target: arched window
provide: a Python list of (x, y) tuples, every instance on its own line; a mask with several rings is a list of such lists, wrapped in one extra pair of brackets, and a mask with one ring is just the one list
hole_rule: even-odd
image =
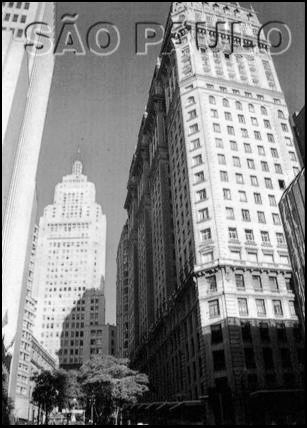
[(228, 100), (228, 99), (224, 98), (223, 101), (223, 106), (228, 108), (229, 106), (230, 108), (230, 104)]
[(281, 119), (286, 119), (283, 111), (281, 110), (279, 110), (278, 113), (278, 117)]
[(268, 113), (267, 108), (263, 106), (261, 107), (261, 111), (263, 115), (267, 115)]
[(251, 113), (255, 113), (255, 108), (253, 104), (249, 104), (249, 110)]
[(210, 96), (209, 99), (209, 103), (213, 105), (216, 105), (216, 100), (214, 96)]
[(242, 111), (243, 107), (242, 108), (242, 103), (238, 101), (237, 100), (236, 105), (237, 110), (238, 110)]

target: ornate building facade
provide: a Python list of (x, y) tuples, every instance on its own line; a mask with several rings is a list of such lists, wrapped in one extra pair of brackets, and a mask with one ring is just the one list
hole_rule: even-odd
[[(128, 193), (125, 205), (128, 214), (129, 340), (129, 354), (134, 366), (151, 376), (151, 402), (178, 402), (186, 403), (204, 399), (207, 422), (245, 424), (252, 415), (253, 403), (262, 398), (261, 391), (298, 388), (302, 386), (303, 360), (303, 340), (295, 307), (290, 260), (277, 203), (287, 186), (300, 171), (285, 98), (280, 86), (267, 41), (258, 35), (261, 25), (255, 12), (232, 3), (179, 2), (172, 4), (160, 57), (155, 70), (148, 101), (129, 175)], [(266, 407), (261, 416), (270, 420), (274, 417)], [(241, 20), (232, 38), (231, 24)], [(285, 399), (277, 394), (271, 400), (281, 403)]]

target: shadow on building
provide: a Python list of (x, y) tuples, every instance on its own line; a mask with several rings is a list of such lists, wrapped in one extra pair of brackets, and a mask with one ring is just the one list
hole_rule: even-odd
[(62, 369), (69, 370), (77, 370), (94, 355), (115, 355), (116, 349), (116, 326), (105, 325), (105, 302), (104, 291), (97, 289), (90, 289), (85, 291), (82, 297), (77, 301), (67, 317), (64, 320), (60, 337), (60, 348), (58, 352), (59, 365)]
[(151, 390), (143, 402), (129, 408), (126, 417), (135, 423), (140, 422), (159, 425), (242, 425), (301, 424), (305, 420), (304, 407), (304, 352), (305, 347), (302, 327), (295, 321), (270, 319), (230, 318), (221, 319), (209, 327), (201, 328), (199, 297), (192, 279), (177, 295), (176, 302), (173, 307), (156, 325), (146, 344), (141, 344), (133, 357), (133, 366), (149, 375)]

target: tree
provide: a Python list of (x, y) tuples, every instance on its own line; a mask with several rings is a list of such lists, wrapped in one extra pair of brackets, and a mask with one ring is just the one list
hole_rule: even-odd
[(3, 371), (3, 365), (2, 368), (2, 426), (11, 425), (10, 420), (11, 415), (13, 410), (13, 404), (11, 400), (8, 396), (8, 393), (6, 385), (7, 381), (7, 376)]
[(141, 374), (134, 370), (130, 369), (128, 360), (124, 359), (118, 359), (112, 356), (100, 356), (92, 359), (83, 365), (80, 370), (79, 379), (82, 385), (84, 391), (93, 410), (93, 403), (95, 403), (96, 416), (98, 425), (108, 423), (113, 415), (117, 425), (121, 413), (125, 405), (130, 404), (135, 404), (148, 390), (148, 378), (145, 374)]
[(59, 381), (54, 374), (49, 371), (45, 371), (41, 373), (34, 375), (32, 379), (35, 383), (35, 386), (32, 395), (32, 401), (38, 406), (39, 410), (43, 410), (45, 413), (45, 425), (48, 425), (49, 416), (52, 410), (58, 405), (59, 399), (59, 391), (56, 387), (59, 385)]

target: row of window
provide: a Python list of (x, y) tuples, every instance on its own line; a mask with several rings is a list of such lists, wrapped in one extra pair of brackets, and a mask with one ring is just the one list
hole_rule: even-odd
[[(201, 241), (205, 243), (212, 240), (212, 233), (211, 228), (209, 228), (200, 231)], [(265, 231), (261, 231), (261, 236), (262, 244), (266, 246), (271, 246), (272, 244), (270, 232)], [(238, 240), (238, 233), (236, 228), (229, 228), (229, 239), (234, 240)], [(286, 245), (286, 241), (283, 233), (276, 233), (276, 237), (278, 245)], [(245, 230), (247, 242), (255, 242), (253, 230)], [(242, 214), (243, 214), (244, 218), (250, 219), (244, 221), (251, 221), (249, 215), (248, 211), (243, 210)]]
[[(237, 290), (242, 291), (246, 289), (245, 277), (241, 274), (235, 274), (235, 282)], [(263, 286), (262, 279), (260, 275), (252, 275), (252, 284), (255, 291), (263, 291)], [(280, 288), (278, 278), (274, 276), (269, 276), (268, 281), (271, 292), (279, 292)], [(209, 277), (208, 276), (207, 280), (209, 287), (210, 292), (216, 292), (218, 291), (216, 275), (213, 275)], [(291, 278), (285, 279), (287, 291), (293, 293), (293, 284)]]
[[(220, 177), (222, 182), (229, 182), (229, 175), (227, 171), (220, 171)], [(272, 190), (274, 189), (273, 182), (271, 178), (265, 178), (265, 187), (268, 189)], [(245, 183), (244, 176), (241, 174), (236, 174), (236, 183), (240, 185), (244, 185)], [(251, 185), (255, 187), (259, 187), (259, 181), (257, 176), (250, 176), (251, 184)], [(285, 190), (286, 188), (286, 184), (284, 180), (278, 180), (278, 183), (281, 190)]]
[(23, 24), (26, 23), (27, 17), (26, 15), (11, 14), (7, 13), (4, 16), (4, 21), (8, 22), (10, 21), (14, 23), (15, 23), (19, 22)]
[[(210, 319), (221, 317), (220, 302), (217, 298), (217, 300), (213, 300), (209, 302), (209, 315)], [(255, 299), (256, 306), (257, 312), (257, 316), (263, 317), (267, 316), (267, 305), (265, 299)], [(248, 299), (244, 298), (238, 298), (238, 311), (240, 316), (249, 316)], [(272, 307), (274, 315), (278, 317), (283, 317), (284, 313), (282, 302), (281, 300), (272, 300)], [(289, 304), (289, 308), (291, 316), (295, 317), (296, 315), (295, 302), (290, 300)]]
[(5, 7), (21, 9), (29, 10), (30, 6), (30, 2), (24, 2), (26, 3), (20, 2), (2, 2), (2, 7)]

